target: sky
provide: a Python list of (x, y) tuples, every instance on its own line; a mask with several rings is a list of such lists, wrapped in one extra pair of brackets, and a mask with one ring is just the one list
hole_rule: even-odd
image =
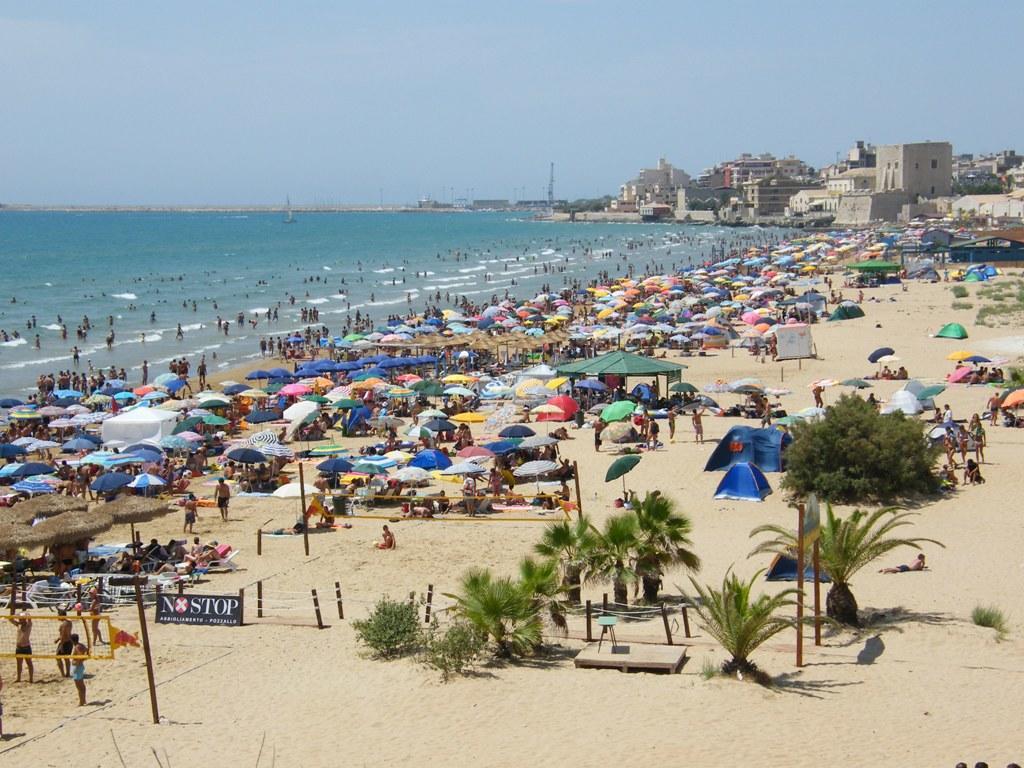
[(620, 184), (662, 157), (692, 173), (745, 152), (798, 156), (817, 167), (833, 161), (858, 138), (875, 144), (948, 139), (957, 153), (1023, 149), (1020, 47), (1024, 10), (1021, 0), (858, 2), (652, 0), (642, 3), (599, 0), (320, 2), (0, 2), (0, 203), (69, 204), (274, 204), (289, 196), (294, 204), (410, 203), (421, 197), (545, 198), (550, 161), (555, 163), (555, 196), (573, 198), (615, 194)]

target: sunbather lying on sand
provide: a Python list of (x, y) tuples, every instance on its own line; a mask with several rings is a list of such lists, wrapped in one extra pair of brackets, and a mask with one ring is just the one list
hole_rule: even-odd
[(912, 564), (908, 565), (902, 564), (896, 567), (892, 567), (880, 569), (879, 573), (891, 574), (898, 573), (903, 573), (913, 571), (922, 571), (926, 569), (925, 560), (925, 555), (921, 552)]

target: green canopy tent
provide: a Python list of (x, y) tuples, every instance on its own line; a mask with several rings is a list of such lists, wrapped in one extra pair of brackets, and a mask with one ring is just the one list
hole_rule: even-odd
[(902, 269), (900, 265), (892, 262), (881, 260), (870, 260), (867, 261), (849, 265), (849, 269), (866, 274), (878, 274), (880, 275), (899, 272)]
[[(681, 371), (687, 367), (686, 365), (646, 357), (618, 350), (592, 358), (577, 361), (557, 367), (558, 374), (574, 380), (588, 376), (614, 375), (624, 377), (655, 377), (666, 376), (666, 385), (681, 378)], [(665, 388), (658, 388), (663, 393)]]
[(852, 302), (842, 302), (831, 314), (828, 319), (830, 321), (838, 321), (865, 317), (865, 314), (861, 307)]
[(943, 338), (959, 340), (968, 338), (968, 334), (965, 328), (960, 323), (946, 323), (935, 335), (936, 338)]

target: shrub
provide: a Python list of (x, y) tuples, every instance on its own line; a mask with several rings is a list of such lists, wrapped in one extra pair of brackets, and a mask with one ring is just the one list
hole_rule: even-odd
[(931, 470), (941, 449), (925, 441), (922, 423), (904, 417), (902, 413), (880, 415), (873, 406), (857, 396), (845, 395), (829, 408), (827, 416), (821, 422), (797, 424), (793, 430), (794, 440), (785, 453), (787, 471), (781, 486), (800, 497), (813, 493), (826, 500), (843, 503), (884, 500), (937, 491), (940, 483)]
[(471, 569), (462, 578), (459, 593), (446, 595), (455, 601), (454, 615), (471, 625), (482, 635), (493, 641), (498, 655), (505, 658), (532, 653), (542, 642), (541, 604), (530, 589), (521, 582), (507, 577), (496, 578), (487, 569)]
[(1008, 631), (1006, 619), (1002, 611), (997, 606), (983, 606), (979, 605), (974, 608), (971, 615), (972, 620), (974, 624), (983, 627), (994, 629), (997, 634), (997, 640), (1002, 641), (1006, 636)]
[(394, 658), (416, 651), (422, 644), (422, 633), (417, 607), (407, 602), (396, 602), (384, 596), (377, 602), (368, 619), (352, 623), (359, 640), (373, 651), (374, 656), (380, 658)]
[(442, 632), (435, 624), (426, 638), (423, 659), (424, 663), (440, 672), (443, 681), (447, 681), (453, 674), (461, 675), (474, 664), (484, 651), (486, 639), (473, 625), (463, 621), (455, 621)]
[(701, 677), (705, 680), (710, 680), (722, 673), (720, 667), (714, 663), (714, 661), (709, 658), (704, 658), (700, 671)]
[(952, 293), (955, 298), (965, 298), (969, 295), (968, 289), (964, 286), (960, 285), (956, 285), (951, 288)]
[(954, 301), (951, 306), (953, 310), (967, 310), (972, 309), (974, 305), (972, 302)]

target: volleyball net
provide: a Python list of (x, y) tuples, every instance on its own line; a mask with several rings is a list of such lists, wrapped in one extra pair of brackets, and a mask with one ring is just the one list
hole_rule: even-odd
[[(116, 649), (139, 645), (138, 635), (114, 626), (108, 616), (60, 616), (19, 613), (12, 615), (0, 614), (0, 658), (43, 660), (87, 659), (101, 661), (114, 659)], [(65, 630), (65, 636), (77, 635), (79, 643), (87, 648), (87, 654), (77, 654), (62, 652), (67, 647), (62, 648), (62, 625), (65, 621), (70, 624), (70, 630)], [(98, 629), (102, 643), (93, 643), (94, 623)]]

